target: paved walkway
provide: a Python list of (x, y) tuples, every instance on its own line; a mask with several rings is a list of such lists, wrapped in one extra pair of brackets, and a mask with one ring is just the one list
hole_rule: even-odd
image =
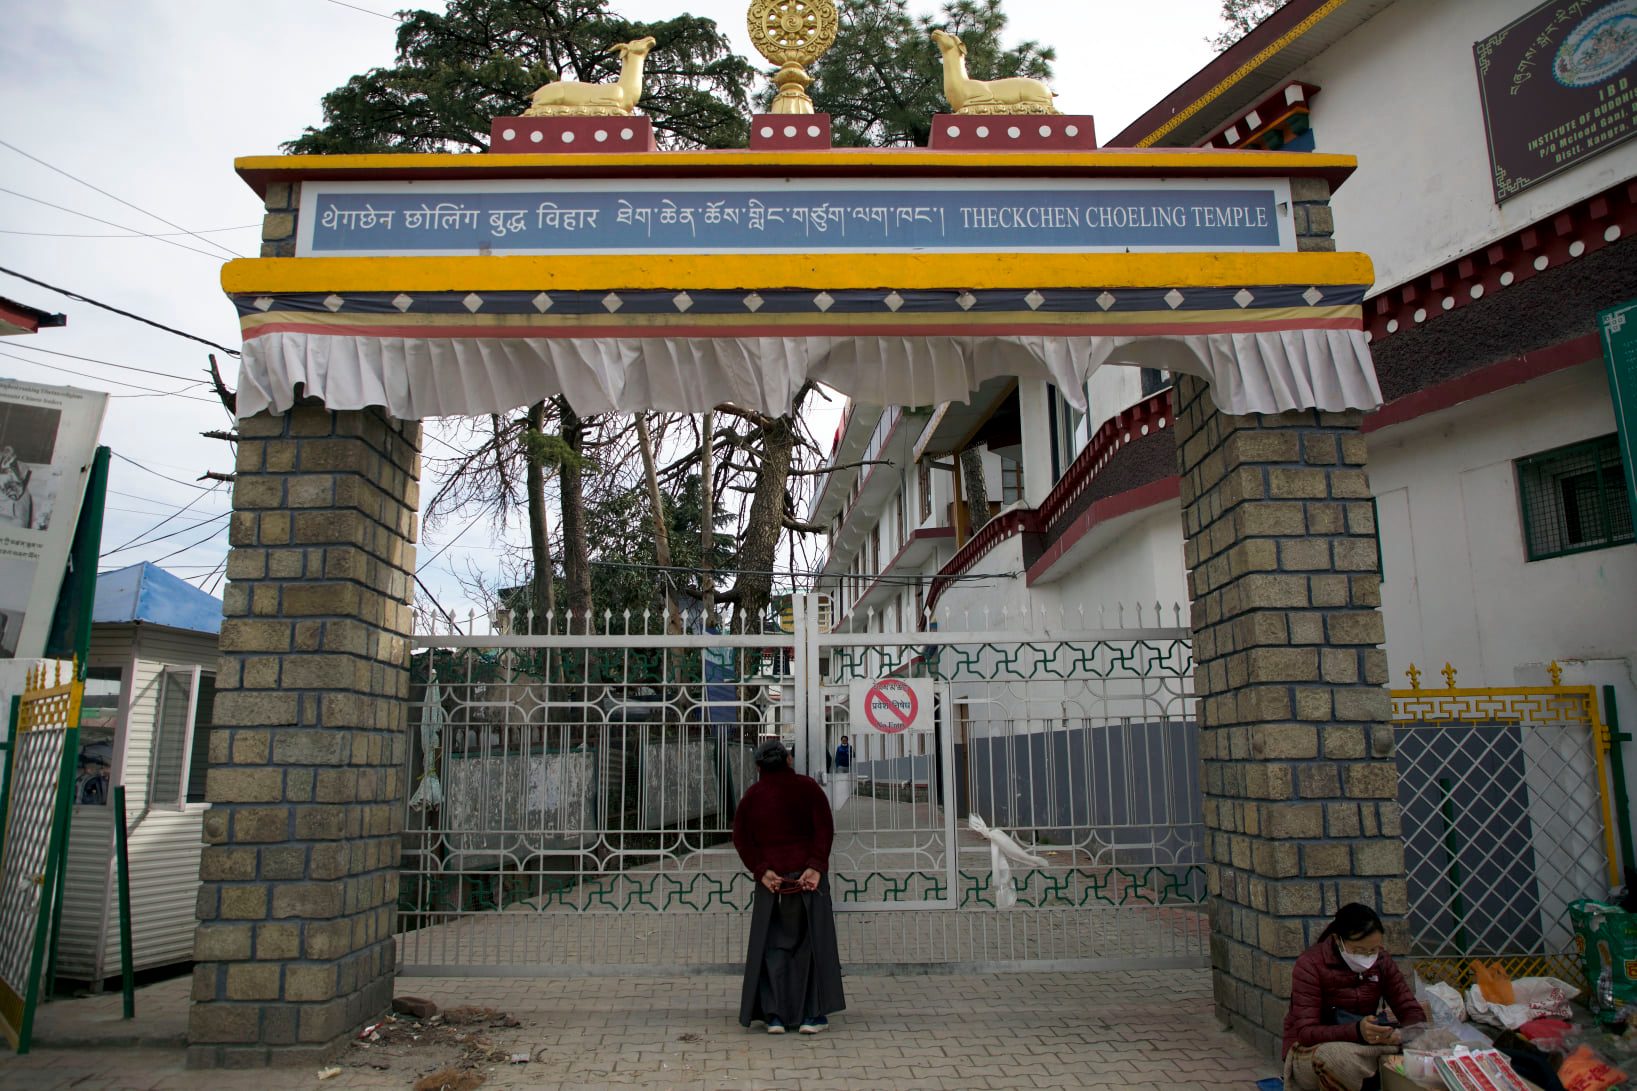
[[(1251, 1087), (1274, 1070), (1214, 1022), (1208, 973), (1197, 971), (961, 976), (849, 977), (849, 1008), (824, 1035), (775, 1038), (737, 1026), (738, 981), (732, 978), (404, 979), (400, 987), (449, 1007), (469, 1005), (498, 1009), (522, 1025), (493, 1027), (484, 1019), (464, 1044), (411, 1042), (350, 1048), (337, 1061), (342, 1073), (322, 1082), (310, 1067), (266, 1072), (186, 1071), (181, 1046), (135, 1044), (176, 1042), (184, 1028), (187, 982), (169, 982), (140, 991), (137, 1027), (118, 1021), (119, 996), (55, 1003), (44, 1009), (36, 1050), (23, 1057), (0, 1056), (0, 1085), (14, 1091), (67, 1089), (147, 1091), (408, 1088), (421, 1076), (464, 1059), (485, 1076), (484, 1088), (597, 1088), (611, 1085), (699, 1089), (841, 1089), (1099, 1087), (1148, 1091)], [(504, 1059), (521, 1052), (530, 1058), (522, 1065)]]

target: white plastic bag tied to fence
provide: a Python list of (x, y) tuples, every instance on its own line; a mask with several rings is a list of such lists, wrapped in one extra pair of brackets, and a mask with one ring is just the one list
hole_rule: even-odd
[(1011, 875), (1013, 864), (1035, 867), (1048, 867), (1048, 861), (1026, 850), (1002, 829), (989, 827), (980, 816), (974, 813), (969, 818), (969, 828), (989, 841), (992, 873), (992, 887), (997, 908), (1012, 908), (1016, 903), (1016, 894)]
[(420, 719), (420, 728), (422, 748), (422, 776), (408, 803), (412, 810), (420, 811), (440, 806), (443, 801), (442, 787), (437, 775), (438, 759), (445, 719), (440, 689), (434, 671), (425, 691)]

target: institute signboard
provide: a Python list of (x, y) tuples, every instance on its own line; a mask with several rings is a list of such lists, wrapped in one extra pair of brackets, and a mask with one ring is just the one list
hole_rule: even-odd
[(1550, 0), (1473, 45), (1496, 198), (1498, 203), (1637, 134), (1637, 0)]
[(441, 180), (437, 181), (309, 181), (302, 186), (297, 256), (413, 256), (508, 254), (959, 252), (1087, 252), (1294, 251), (1296, 247), (1287, 180), (1171, 181), (1160, 179), (943, 180), (882, 178), (867, 180), (753, 179), (590, 181)]

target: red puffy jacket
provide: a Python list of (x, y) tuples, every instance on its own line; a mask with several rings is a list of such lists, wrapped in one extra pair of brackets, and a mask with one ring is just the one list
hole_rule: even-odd
[(1364, 1042), (1358, 1022), (1339, 1023), (1337, 1013), (1342, 1010), (1360, 1018), (1376, 1014), (1383, 996), (1400, 1024), (1408, 1025), (1425, 1022), (1427, 1017), (1408, 982), (1385, 950), (1369, 970), (1361, 974), (1344, 963), (1335, 940), (1326, 938), (1302, 953), (1293, 970), (1291, 1003), (1283, 1027), (1283, 1050), (1286, 1054), (1296, 1045), (1311, 1047), (1330, 1042)]

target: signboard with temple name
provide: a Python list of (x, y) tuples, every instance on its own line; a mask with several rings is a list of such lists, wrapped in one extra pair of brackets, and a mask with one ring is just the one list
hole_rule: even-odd
[(394, 181), (308, 181), (302, 185), (297, 256), (384, 256), (518, 254), (929, 252), (1089, 252), (1288, 251), (1296, 249), (1287, 180), (1175, 181), (1156, 179), (929, 180), (883, 178), (868, 180), (765, 179), (542, 181), (484, 180)]
[(1637, 134), (1637, 0), (1549, 0), (1473, 45), (1497, 203), (1502, 201)]

